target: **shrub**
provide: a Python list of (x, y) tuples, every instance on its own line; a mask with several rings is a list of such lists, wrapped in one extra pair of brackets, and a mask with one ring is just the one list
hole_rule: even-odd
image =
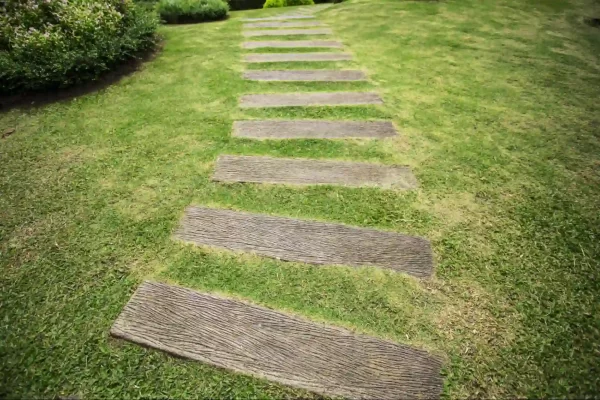
[(289, 6), (308, 5), (312, 5), (314, 4), (314, 0), (266, 0), (265, 4), (264, 4), (263, 8), (267, 8), (282, 7)]
[(269, 8), (284, 7), (285, 5), (285, 0), (266, 0), (266, 1), (263, 6), (263, 8)]
[(79, 0), (75, 1), (59, 0), (0, 0), (0, 92), (5, 94), (27, 91), (45, 90), (68, 86), (95, 79), (104, 72), (112, 68), (118, 63), (134, 57), (143, 51), (149, 50), (155, 46), (157, 21), (154, 15), (138, 8), (129, 0)]
[(223, 19), (227, 16), (229, 9), (228, 4), (222, 0), (160, 0), (158, 6), (158, 11), (162, 19), (168, 23), (189, 23), (211, 21)]

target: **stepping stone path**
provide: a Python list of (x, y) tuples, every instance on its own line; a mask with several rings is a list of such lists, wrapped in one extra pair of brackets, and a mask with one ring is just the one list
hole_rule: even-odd
[(441, 361), (424, 351), (313, 322), (240, 301), (159, 283), (145, 282), (138, 288), (113, 325), (111, 331), (112, 335), (187, 358), (243, 373), (327, 395), (358, 399), (395, 399), (418, 398), (429, 399), (439, 397), (443, 386), (440, 375)]
[(295, 16), (280, 16), (261, 18), (250, 18), (242, 19), (242, 21), (250, 22), (267, 21), (279, 21), (302, 19), (313, 19), (316, 17), (309, 15), (297, 15)]
[(267, 120), (263, 121), (235, 121), (233, 128), (233, 136), (256, 139), (297, 139), (301, 138), (312, 139), (320, 138), (325, 139), (358, 138), (383, 138), (396, 136), (397, 132), (392, 123), (387, 121), (335, 121), (313, 120), (281, 121), (282, 120)]
[(301, 22), (268, 22), (248, 23), (243, 25), (243, 28), (247, 29), (250, 28), (293, 28), (306, 27), (323, 26), (322, 22), (314, 21), (303, 21), (305, 22), (299, 21)]
[[(163, 284), (146, 282), (140, 286), (111, 328), (112, 335), (187, 358), (330, 396), (365, 399), (439, 398), (442, 390), (441, 363), (439, 359), (419, 349), (349, 332), (239, 301)], [(186, 210), (174, 238), (201, 246), (212, 246), (238, 252), (249, 252), (282, 260), (319, 265), (362, 267), (376, 267), (428, 279), (433, 274), (433, 255), (429, 241), (423, 238), (392, 232), (331, 223), (211, 208), (190, 206)], [(395, 190), (408, 190), (419, 186), (409, 167), (339, 161), (222, 155), (218, 158), (213, 178), (217, 181), (304, 185), (330, 184), (357, 187), (371, 186)], [(251, 139), (340, 139), (359, 138), (384, 139), (398, 134), (390, 121), (264, 120), (234, 122), (233, 136)], [(301, 106), (370, 106), (384, 104), (377, 92), (331, 92), (248, 94), (240, 98), (240, 108), (257, 108)], [(312, 81), (365, 80), (362, 71), (343, 70), (306, 70), (260, 71), (245, 71), (244, 78), (253, 80)], [(299, 8), (290, 13), (264, 18), (246, 18), (244, 28), (289, 28), (323, 26), (310, 14), (332, 5), (323, 5)], [(247, 63), (264, 62), (346, 61), (352, 57), (345, 53), (246, 54)], [(333, 40), (286, 41), (243, 42), (244, 49), (275, 48), (344, 48), (341, 42)], [(244, 31), (244, 36), (332, 34), (331, 30), (326, 27), (317, 29), (273, 29)]]
[(433, 262), (430, 244), (426, 239), (390, 232), (371, 229), (353, 227), (345, 225), (256, 214), (219, 209), (198, 207), (188, 207), (175, 236), (180, 240), (198, 245), (219, 247), (235, 251), (251, 252), (278, 259), (320, 265), (345, 265), (355, 267), (372, 266), (406, 273), (418, 277), (428, 277), (432, 274)]
[(377, 93), (363, 92), (312, 92), (310, 93), (267, 94), (247, 95), (242, 96), (240, 100), (240, 106), (243, 108), (284, 107), (293, 106), (322, 106), (355, 105), (382, 104), (384, 103)]
[(347, 61), (352, 59), (352, 55), (347, 53), (334, 53), (318, 52), (316, 53), (276, 53), (254, 54), (249, 54), (245, 55), (244, 61), (250, 63), (285, 62), (309, 62), (313, 61), (317, 62), (322, 61)]
[(346, 71), (332, 70), (285, 70), (281, 71), (267, 70), (263, 71), (259, 70), (255, 70), (251, 71), (246, 71), (243, 75), (245, 80), (266, 81), (312, 81), (317, 82), (352, 81), (359, 81), (366, 80), (366, 76), (362, 71), (344, 70)]
[(409, 167), (403, 166), (388, 166), (376, 164), (349, 162), (316, 160), (224, 155), (218, 158), (213, 180), (227, 182), (246, 182), (303, 185), (316, 185), (320, 184), (339, 185), (353, 187), (376, 187), (402, 189), (413, 189), (418, 186), (417, 182)]
[(310, 35), (331, 35), (332, 33), (331, 29), (323, 28), (321, 29), (275, 29), (252, 31), (247, 31), (243, 32), (243, 36), (247, 37), (268, 36), (287, 36)]
[(327, 40), (301, 40), (297, 41), (256, 41), (246, 42), (242, 44), (242, 47), (246, 49), (267, 48), (341, 48), (343, 47), (342, 43), (338, 41)]

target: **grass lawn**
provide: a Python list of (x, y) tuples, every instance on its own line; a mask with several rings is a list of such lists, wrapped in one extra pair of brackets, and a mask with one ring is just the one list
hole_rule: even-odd
[[(396, 0), (351, 0), (318, 14), (356, 57), (353, 63), (298, 63), (248, 66), (252, 68), (359, 68), (369, 73), (369, 83), (271, 83), (242, 81), (241, 17), (264, 15), (278, 10), (234, 12), (228, 21), (161, 28), (167, 43), (159, 56), (138, 72), (101, 92), (40, 108), (0, 113), (0, 131), (16, 126), (16, 133), (0, 141), (0, 397), (76, 396), (87, 398), (177, 397), (210, 398), (237, 397), (280, 398), (312, 394), (180, 359), (108, 338), (109, 327), (142, 279), (154, 279), (247, 299), (257, 303), (427, 349), (445, 358), (445, 397), (583, 397), (600, 393), (600, 47), (600, 29), (585, 25), (583, 18), (600, 16), (600, 10), (582, 0), (404, 2)], [(436, 256), (436, 277), (428, 282), (373, 268), (317, 267), (183, 245), (170, 237), (186, 206), (191, 203), (392, 230), (431, 238)], [(422, 185), (414, 192), (328, 187), (301, 188), (267, 185), (214, 183), (209, 180), (218, 154), (268, 155), (409, 164)], [(316, 140), (252, 141), (230, 137), (233, 120), (255, 118), (392, 119), (401, 132), (400, 137), (379, 141), (357, 140), (335, 141)], [(292, 108), (267, 110), (238, 110), (238, 96), (249, 93), (327, 90), (377, 90), (385, 100), (384, 106)]]

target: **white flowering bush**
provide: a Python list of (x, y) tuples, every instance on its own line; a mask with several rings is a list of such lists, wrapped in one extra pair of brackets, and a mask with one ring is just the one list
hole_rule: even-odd
[(156, 42), (157, 17), (138, 7), (130, 0), (0, 0), (0, 92), (9, 93), (54, 89), (96, 79), (99, 75), (120, 63), (154, 47)]

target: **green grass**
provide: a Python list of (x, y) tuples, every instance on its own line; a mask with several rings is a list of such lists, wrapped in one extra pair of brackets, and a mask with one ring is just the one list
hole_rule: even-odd
[[(307, 84), (243, 82), (240, 17), (273, 14), (272, 10), (235, 12), (224, 22), (162, 28), (167, 43), (162, 53), (139, 72), (101, 92), (41, 108), (0, 113), (0, 131), (15, 126), (18, 132), (0, 141), (0, 396), (21, 398), (77, 395), (86, 398), (178, 397), (201, 398), (282, 398), (311, 394), (168, 356), (108, 338), (110, 326), (141, 279), (156, 279), (251, 300), (261, 304), (427, 349), (445, 358), (445, 397), (585, 397), (599, 393), (600, 294), (600, 147), (598, 98), (600, 94), (600, 30), (584, 25), (583, 17), (600, 15), (600, 10), (582, 0), (405, 2), (393, 0), (353, 0), (319, 13), (355, 56), (354, 63), (315, 63), (318, 68), (337, 66), (367, 70), (370, 83)], [(186, 205), (199, 204), (393, 230), (431, 238), (436, 256), (436, 277), (427, 282), (371, 268), (316, 267), (182, 245), (170, 237)], [(412, 165), (422, 187), (411, 193), (331, 187), (302, 188), (214, 183), (209, 180), (217, 156), (224, 153), (359, 160)], [(257, 142), (230, 137), (232, 120), (243, 118), (301, 118), (392, 119), (402, 132), (398, 139), (331, 141), (306, 140)], [(316, 90), (377, 90), (385, 99), (385, 106), (240, 110), (236, 100), (244, 93)], [(272, 64), (265, 68), (309, 68), (311, 64)]]

